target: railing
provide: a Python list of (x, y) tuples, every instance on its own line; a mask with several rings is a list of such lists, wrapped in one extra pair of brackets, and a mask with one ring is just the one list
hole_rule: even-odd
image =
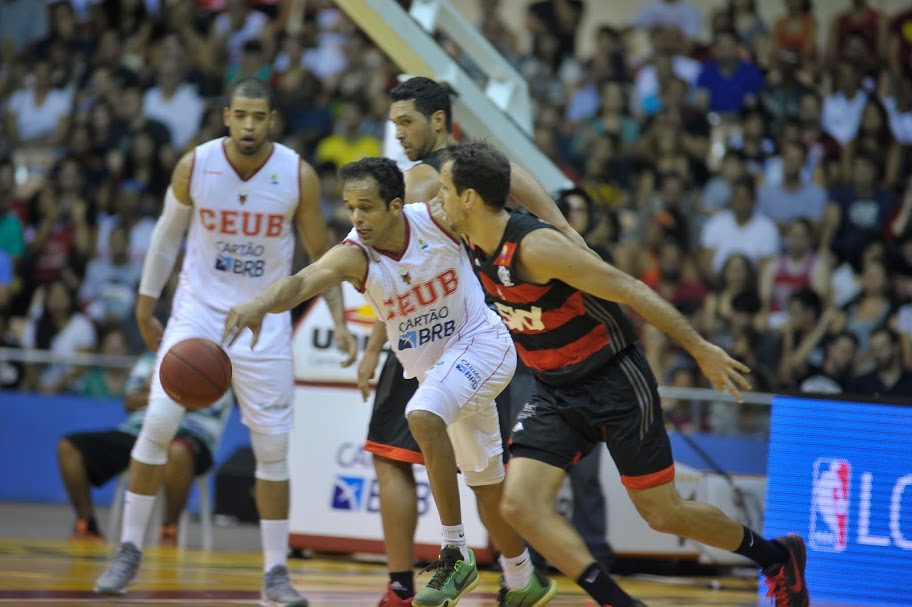
[[(63, 354), (45, 350), (0, 347), (0, 363), (9, 362), (17, 362), (43, 364), (65, 364), (90, 367), (91, 366), (129, 368), (135, 364), (137, 356), (118, 356), (87, 353), (73, 353)], [(730, 394), (704, 388), (689, 388), (665, 386), (658, 389), (661, 397), (684, 400), (738, 404)], [(767, 393), (745, 392), (742, 396), (744, 405), (769, 406), (774, 395)]]

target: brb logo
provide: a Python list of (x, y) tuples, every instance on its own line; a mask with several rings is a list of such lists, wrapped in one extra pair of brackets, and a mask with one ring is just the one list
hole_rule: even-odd
[(811, 547), (819, 551), (832, 552), (844, 552), (847, 546), (848, 531), (849, 495), (851, 476), (851, 466), (848, 460), (820, 458), (815, 461), (813, 467), (813, 483), (811, 501), (811, 515), (809, 539)]
[(332, 502), (332, 508), (339, 510), (360, 510), (363, 502), (365, 479), (358, 477), (351, 477), (338, 475), (335, 481)]
[[(379, 480), (369, 473), (372, 468), (371, 454), (365, 451), (360, 443), (346, 442), (339, 445), (336, 452), (336, 466), (339, 471), (334, 477), (332, 488), (331, 505), (332, 510), (354, 513), (378, 513), (380, 504), (379, 499)], [(424, 481), (417, 481), (416, 486), (418, 515), (423, 516), (429, 511), (431, 495), (429, 483)]]
[(217, 241), (216, 245), (218, 252), (214, 266), (215, 270), (254, 277), (262, 276), (265, 268), (265, 260), (261, 259), (265, 250), (264, 246), (252, 243), (245, 243), (239, 244), (222, 241)]

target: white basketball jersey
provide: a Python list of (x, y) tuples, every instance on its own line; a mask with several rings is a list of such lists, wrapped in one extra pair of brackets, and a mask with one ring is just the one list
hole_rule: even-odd
[(294, 245), (293, 219), (299, 203), (299, 157), (296, 152), (278, 143), (273, 143), (273, 152), (259, 171), (246, 180), (242, 179), (228, 160), (224, 147), (227, 137), (206, 142), (196, 148), (190, 185), (193, 210), (187, 241), (187, 247), (180, 278), (180, 289), (214, 310), (225, 313), (233, 306), (247, 301), (263, 291), (268, 285), (290, 274)]
[(365, 297), (379, 318), (385, 321), (390, 344), (403, 366), (405, 377), (422, 379), (447, 348), (476, 334), (496, 327), (501, 324), (499, 317), (486, 306), (484, 294), (462, 246), (438, 225), (425, 202), (406, 205), (403, 210), (407, 227), (406, 246), (400, 257), (364, 245), (353, 228), (346, 239), (362, 248), (368, 256), (368, 270), (364, 287)]

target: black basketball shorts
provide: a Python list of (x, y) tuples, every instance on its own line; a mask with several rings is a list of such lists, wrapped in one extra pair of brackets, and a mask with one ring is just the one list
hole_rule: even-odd
[(424, 465), (424, 458), (417, 443), (410, 432), (404, 410), (418, 387), (418, 379), (404, 379), (403, 368), (395, 355), (391, 351), (382, 369), (377, 385), (372, 415), (370, 420), (365, 449), (373, 454), (397, 461)]
[[(69, 434), (65, 436), (82, 455), (86, 466), (89, 480), (93, 486), (100, 487), (117, 475), (128, 469), (132, 450), (137, 436), (118, 430), (105, 430), (107, 431), (86, 432)], [(212, 465), (212, 455), (208, 447), (198, 438), (180, 430), (173, 441), (179, 441), (186, 445), (193, 455), (194, 467), (194, 476), (198, 476), (206, 472)]]
[(511, 456), (531, 458), (566, 470), (594, 449), (598, 443), (605, 443), (620, 472), (622, 483), (629, 489), (645, 489), (661, 485), (674, 480), (674, 465), (669, 438), (666, 431), (656, 381), (643, 352), (638, 345), (632, 345), (622, 351), (604, 366), (581, 380), (562, 386), (547, 385), (536, 379), (535, 393), (517, 417), (512, 433)]

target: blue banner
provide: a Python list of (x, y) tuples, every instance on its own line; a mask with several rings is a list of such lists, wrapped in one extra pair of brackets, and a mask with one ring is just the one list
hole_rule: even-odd
[(860, 403), (778, 397), (773, 400), (765, 523), (768, 537), (796, 532), (805, 539), (808, 550), (807, 580), (812, 599), (826, 599), (876, 605), (912, 605), (912, 483), (912, 450), (909, 439), (912, 426), (912, 406)]

